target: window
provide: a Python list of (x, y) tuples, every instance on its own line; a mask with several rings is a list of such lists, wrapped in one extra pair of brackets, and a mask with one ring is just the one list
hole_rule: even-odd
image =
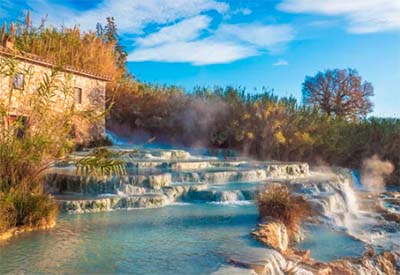
[(25, 136), (25, 132), (28, 126), (28, 118), (24, 116), (21, 116), (12, 115), (8, 116), (8, 123), (14, 127), (15, 127), (15, 136), (20, 139), (21, 139)]
[(13, 88), (16, 89), (21, 89), (21, 91), (24, 87), (24, 75), (25, 74), (19, 73), (15, 75), (13, 79)]
[(82, 102), (82, 89), (78, 87), (75, 87), (74, 90), (74, 100), (76, 104), (81, 104)]

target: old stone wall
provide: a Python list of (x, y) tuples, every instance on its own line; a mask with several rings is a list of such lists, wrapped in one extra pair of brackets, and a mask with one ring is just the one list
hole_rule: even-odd
[[(100, 115), (105, 112), (106, 81), (96, 76), (91, 77), (84, 73), (80, 74), (65, 70), (58, 70), (56, 76), (55, 86), (57, 86), (57, 90), (55, 98), (56, 104), (57, 111), (62, 111), (74, 104), (77, 110), (90, 111), (91, 115), (98, 118), (89, 122), (75, 121), (75, 131), (77, 142), (82, 142), (94, 139), (105, 137), (105, 117)], [(45, 66), (22, 60), (12, 59), (0, 55), (0, 62), (2, 69), (0, 73), (0, 99), (7, 103), (13, 115), (24, 115), (24, 113), (30, 113), (28, 109), (30, 105), (27, 101), (31, 93), (37, 93), (39, 88), (44, 82), (44, 78), (51, 75), (56, 70), (49, 66)], [(17, 65), (13, 72), (24, 75), (19, 83), (14, 83), (16, 78), (5, 75), (10, 72), (10, 66), (5, 66), (6, 62), (11, 62)], [(81, 92), (80, 100), (77, 100), (77, 90)]]

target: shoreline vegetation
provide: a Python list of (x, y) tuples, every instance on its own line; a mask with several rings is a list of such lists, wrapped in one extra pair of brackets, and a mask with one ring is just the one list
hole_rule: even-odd
[[(120, 44), (114, 19), (110, 17), (106, 26), (97, 25), (97, 31), (82, 32), (78, 27), (71, 28), (46, 26), (44, 21), (37, 27), (32, 25), (29, 12), (23, 23), (4, 25), (0, 30), (1, 44), (12, 43), (16, 50), (37, 55), (61, 66), (72, 66), (112, 77), (113, 81), (107, 87), (108, 106), (107, 128), (123, 136), (137, 135), (145, 140), (152, 139), (156, 142), (180, 145), (236, 150), (242, 154), (259, 159), (300, 160), (316, 164), (336, 165), (361, 169), (363, 160), (376, 155), (393, 163), (395, 171), (388, 179), (388, 183), (400, 185), (400, 119), (367, 117), (372, 110), (371, 98), (374, 88), (352, 69), (328, 70), (306, 78), (303, 87), (304, 102), (300, 103), (293, 97), (277, 97), (272, 90), (264, 89), (257, 94), (249, 94), (244, 87), (197, 87), (190, 93), (178, 87), (147, 84), (136, 79), (126, 70), (127, 54)], [(50, 99), (55, 90), (63, 85), (66, 98), (72, 97), (72, 90), (63, 83), (55, 84), (57, 73), (43, 77), (42, 91), (34, 95), (38, 105), (32, 106), (35, 111), (27, 129), (23, 120), (8, 121), (9, 102), (1, 102), (0, 177), (0, 233), (9, 232), (18, 232), (52, 225), (57, 212), (52, 198), (43, 192), (44, 178), (47, 170), (54, 162), (67, 157), (76, 146), (70, 133), (75, 119), (91, 119), (72, 108), (63, 113), (55, 112)], [(17, 73), (11, 61), (2, 64), (1, 74), (10, 78)], [(323, 84), (340, 87), (321, 91), (315, 88)], [(34, 196), (43, 196), (43, 204), (33, 200)], [(99, 158), (108, 159), (103, 164), (107, 163), (111, 156), (101, 153)], [(24, 135), (19, 139), (15, 133), (22, 131)], [(96, 166), (99, 162), (93, 161), (89, 165)]]
[[(83, 36), (75, 29), (59, 31), (43, 27), (35, 28), (31, 26), (29, 12), (24, 24), (11, 24), (7, 30), (5, 25), (0, 30), (1, 46), (14, 45), (10, 50), (18, 55), (18, 51), (27, 52), (27, 45), (31, 46), (30, 53), (42, 54), (42, 58), (51, 60), (56, 66), (45, 71), (39, 76), (35, 75), (32, 65), (22, 63), (16, 58), (1, 55), (0, 64), (0, 74), (2, 82), (0, 104), (0, 233), (5, 238), (22, 232), (51, 227), (55, 223), (58, 212), (58, 205), (50, 195), (44, 191), (44, 182), (47, 171), (57, 162), (64, 161), (75, 163), (83, 172), (92, 173), (121, 171), (121, 165), (118, 161), (110, 160), (112, 154), (107, 151), (95, 150), (85, 159), (78, 162), (69, 158), (69, 154), (78, 147), (76, 143), (81, 133), (75, 129), (75, 125), (81, 125), (88, 128), (100, 119), (104, 119), (105, 113), (99, 113), (94, 103), (84, 109), (79, 107), (75, 101), (74, 83), (70, 74), (62, 70), (63, 66), (72, 65), (88, 70), (92, 68), (78, 65), (87, 61), (78, 58), (76, 43), (84, 44), (88, 47), (83, 58), (90, 52), (95, 53), (89, 63), (96, 66), (93, 58), (99, 58), (105, 50), (114, 58), (114, 43), (94, 40), (89, 36)], [(18, 74), (24, 74), (23, 83), (19, 87), (15, 87), (15, 79)], [(47, 44), (57, 40), (59, 48), (55, 52), (54, 44)], [(60, 52), (67, 43), (70, 51)], [(67, 38), (66, 44), (58, 43)], [(56, 56), (61, 59), (55, 61)], [(55, 34), (57, 39), (52, 39)]]
[(18, 226), (10, 228), (0, 234), (0, 241), (5, 241), (24, 233), (35, 231), (43, 230), (47, 230), (55, 227), (56, 225), (56, 220), (55, 217), (52, 221), (47, 221), (47, 224), (44, 224), (36, 226)]

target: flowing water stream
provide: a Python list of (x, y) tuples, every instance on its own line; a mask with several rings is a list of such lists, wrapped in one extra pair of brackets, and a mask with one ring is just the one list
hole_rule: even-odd
[[(98, 180), (76, 177), (72, 167), (57, 167), (48, 180), (48, 190), (56, 196), (66, 213), (62, 214), (55, 229), (28, 233), (0, 244), (0, 274), (9, 273), (73, 274), (80, 273), (187, 274), (210, 274), (226, 264), (230, 258), (243, 254), (270, 255), (277, 265), (282, 264), (280, 258), (251, 238), (250, 233), (257, 223), (257, 211), (253, 199), (258, 189), (272, 182), (278, 181), (289, 186), (293, 192), (306, 196), (324, 224), (308, 226), (305, 240), (297, 246), (303, 249), (311, 249), (312, 257), (321, 261), (328, 261), (347, 256), (361, 256), (366, 244), (392, 249), (396, 246), (399, 230), (398, 225), (382, 220), (377, 213), (365, 209), (364, 200), (360, 203), (360, 191), (353, 187), (354, 179), (347, 173), (309, 172), (307, 164), (296, 163), (259, 162), (241, 158), (229, 159), (200, 155), (194, 156), (185, 151), (169, 150), (151, 150), (126, 160), (130, 166), (129, 175)], [(395, 204), (387, 204), (396, 211)]]

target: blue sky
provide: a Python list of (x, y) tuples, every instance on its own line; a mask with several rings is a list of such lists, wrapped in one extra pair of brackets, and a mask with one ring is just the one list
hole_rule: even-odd
[(279, 96), (293, 95), (301, 100), (301, 85), (306, 75), (314, 75), (317, 71), (332, 68), (356, 68), (365, 80), (372, 82), (375, 88), (375, 115), (390, 116), (400, 116), (400, 0), (236, 0), (106, 0), (100, 1), (56, 0), (0, 0), (0, 18), (9, 21), (19, 17), (23, 11), (28, 9), (32, 11), (34, 21), (38, 22), (46, 13), (49, 24), (70, 26), (77, 24), (86, 30), (93, 29), (97, 22), (104, 23), (106, 16), (114, 16), (120, 31), (123, 44), (129, 53), (129, 69), (138, 78), (144, 81), (178, 85), (190, 89), (196, 85), (225, 85), (244, 86), (251, 92), (264, 86), (273, 89)]

